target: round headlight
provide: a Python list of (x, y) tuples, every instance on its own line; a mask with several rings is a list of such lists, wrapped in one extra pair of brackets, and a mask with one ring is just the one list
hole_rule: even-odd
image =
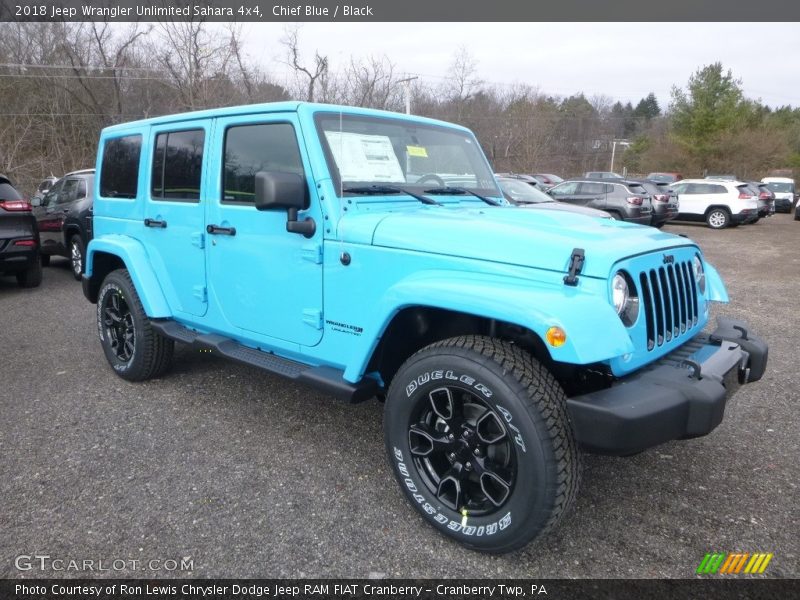
[(705, 293), (706, 285), (706, 280), (703, 265), (701, 260), (699, 256), (695, 255), (693, 262), (693, 269), (695, 280), (698, 286), (700, 293)]
[(630, 294), (629, 288), (626, 277), (622, 273), (618, 272), (615, 275), (612, 281), (612, 300), (616, 311), (618, 315), (621, 315), (626, 308), (629, 300)]

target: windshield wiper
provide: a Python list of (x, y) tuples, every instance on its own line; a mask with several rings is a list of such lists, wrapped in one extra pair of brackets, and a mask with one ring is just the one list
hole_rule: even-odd
[(469, 194), (478, 198), (487, 204), (494, 206), (501, 206), (501, 203), (467, 189), (458, 187), (446, 186), (435, 188), (425, 190), (425, 193), (434, 194), (445, 194), (458, 195)]
[(343, 192), (358, 194), (372, 195), (385, 194), (406, 194), (414, 198), (427, 205), (437, 205), (441, 206), (441, 203), (433, 199), (423, 195), (415, 193), (406, 189), (398, 187), (386, 185), (369, 185), (371, 186), (349, 187), (343, 188)]

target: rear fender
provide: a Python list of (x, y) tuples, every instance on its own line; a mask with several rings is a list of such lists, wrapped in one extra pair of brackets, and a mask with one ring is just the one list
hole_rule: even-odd
[(145, 313), (152, 318), (166, 318), (172, 316), (172, 312), (167, 302), (160, 285), (151, 266), (150, 260), (143, 245), (138, 241), (128, 236), (110, 234), (94, 239), (90, 242), (86, 252), (85, 276), (91, 280), (94, 272), (94, 258), (99, 253), (106, 253), (120, 258), (127, 269), (141, 301)]

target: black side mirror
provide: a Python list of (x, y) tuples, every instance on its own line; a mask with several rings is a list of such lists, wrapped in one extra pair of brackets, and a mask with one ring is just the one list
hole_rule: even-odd
[(255, 209), (262, 211), (280, 208), (287, 208), (287, 221), (286, 228), (288, 232), (299, 233), (308, 238), (313, 236), (316, 230), (315, 221), (309, 216), (302, 221), (297, 220), (298, 211), (308, 207), (308, 190), (304, 179), (299, 174), (274, 171), (261, 171), (255, 174)]

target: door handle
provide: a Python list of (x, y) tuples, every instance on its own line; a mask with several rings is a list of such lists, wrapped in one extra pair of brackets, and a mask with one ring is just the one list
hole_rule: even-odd
[(167, 228), (167, 222), (163, 220), (156, 220), (148, 218), (144, 218), (144, 224), (146, 227), (161, 228)]
[(207, 233), (212, 234), (216, 234), (234, 236), (236, 235), (236, 229), (233, 227), (221, 227), (213, 224), (209, 224), (206, 229)]

